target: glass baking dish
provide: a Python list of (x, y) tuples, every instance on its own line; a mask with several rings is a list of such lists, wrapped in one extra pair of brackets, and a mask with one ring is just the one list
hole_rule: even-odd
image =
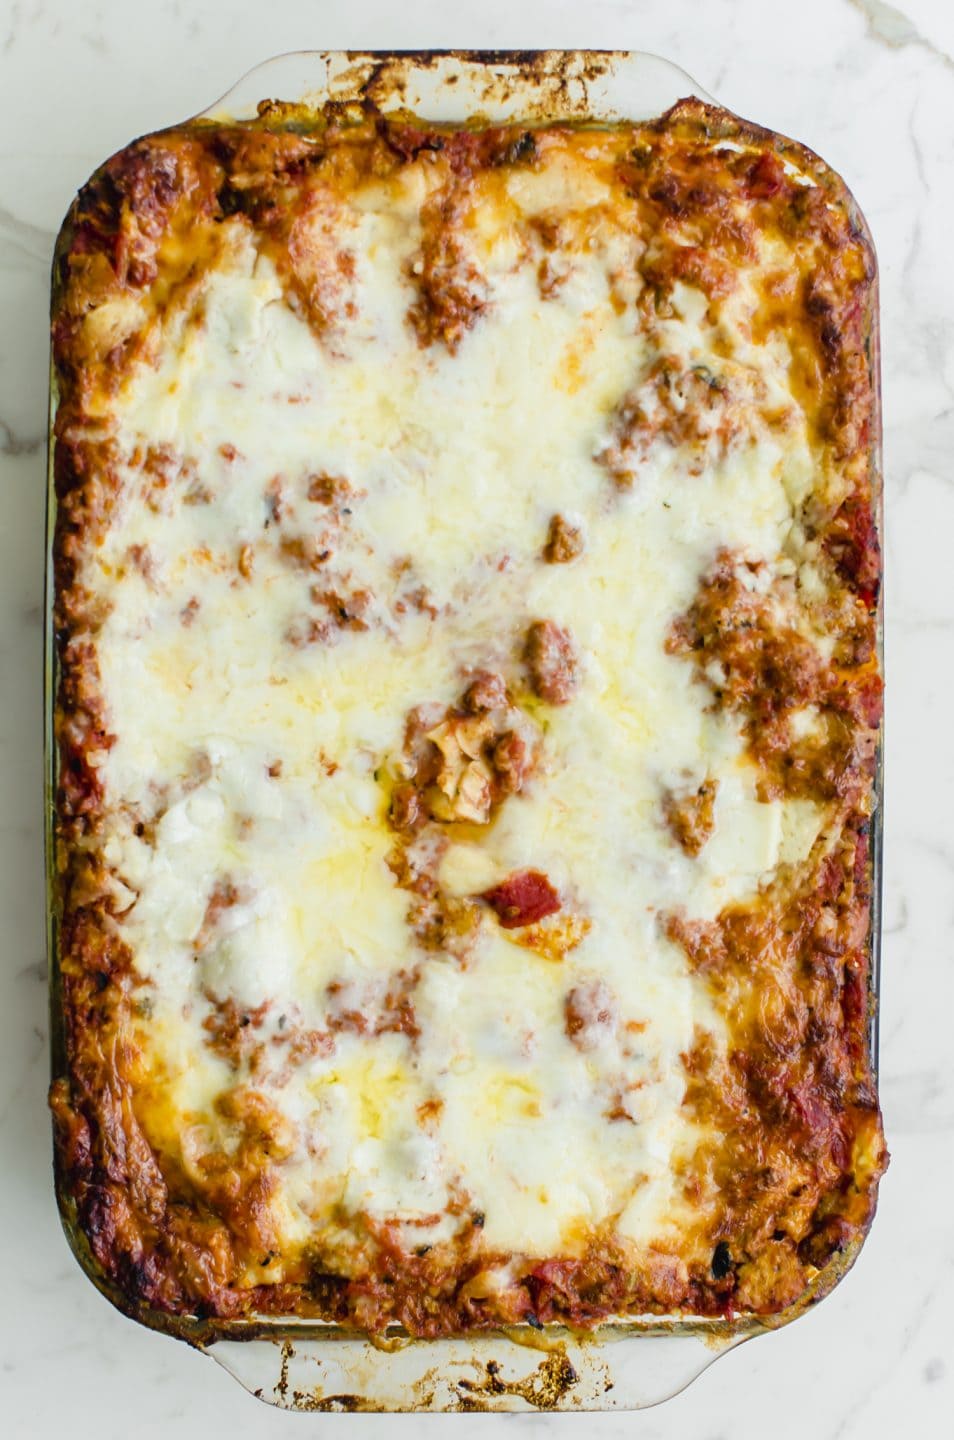
[[(94, 1284), (117, 1308), (149, 1327), (180, 1338), (211, 1356), (258, 1398), (282, 1408), (309, 1411), (417, 1412), (639, 1409), (676, 1395), (719, 1356), (753, 1336), (788, 1323), (832, 1290), (858, 1256), (861, 1241), (834, 1258), (795, 1304), (769, 1320), (740, 1315), (731, 1319), (635, 1317), (602, 1325), (584, 1334), (553, 1326), (541, 1333), (527, 1326), (460, 1339), (416, 1341), (397, 1331), (375, 1342), (333, 1324), (273, 1317), (237, 1321), (171, 1316), (131, 1302), (103, 1275), (92, 1257), (68, 1196), (58, 1193), (63, 1227), (75, 1256)], [(279, 56), (254, 68), (195, 120), (252, 120), (265, 98), (318, 108), (327, 101), (370, 100), (383, 111), (407, 110), (434, 122), (459, 123), (478, 115), (492, 122), (568, 120), (605, 122), (653, 119), (685, 95), (712, 100), (682, 69), (660, 57), (641, 52), (299, 52)], [(47, 517), (45, 705), (45, 814), (53, 1078), (65, 1073), (64, 1019), (58, 980), (58, 924), (53, 841), (57, 757), (52, 733), (56, 679), (51, 551), (56, 505), (50, 447)], [(877, 1003), (880, 954), (883, 780), (879, 752), (872, 829), (873, 883), (868, 945), (870, 949), (869, 1046), (875, 1076), (878, 1038)], [(867, 351), (875, 396), (875, 420), (868, 442), (881, 529), (880, 369), (877, 290)], [(854, 226), (872, 243), (865, 220), (849, 196)], [(57, 401), (55, 378), (51, 378), (51, 432)], [(883, 613), (878, 609), (878, 649), (882, 658)]]

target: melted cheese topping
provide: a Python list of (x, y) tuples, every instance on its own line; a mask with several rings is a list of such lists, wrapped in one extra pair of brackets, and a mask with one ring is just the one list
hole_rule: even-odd
[[(818, 806), (759, 801), (736, 719), (709, 708), (710, 694), (664, 643), (720, 548), (731, 547), (776, 573), (813, 465), (801, 421), (771, 426), (763, 415), (788, 400), (786, 347), (745, 341), (746, 289), (737, 294), (735, 436), (697, 473), (693, 452), (658, 434), (629, 489), (614, 485), (602, 460), (619, 408), (663, 355), (682, 368), (726, 369), (700, 293), (678, 285), (673, 314), (649, 335), (621, 278), (633, 241), (605, 214), (606, 184), (557, 161), (535, 173), (512, 172), (483, 203), (468, 238), (488, 288), (485, 309), (455, 350), (420, 343), (408, 320), (425, 184), (418, 169), (359, 191), (338, 219), (340, 242), (354, 256), (353, 309), (319, 336), (290, 304), (273, 265), (238, 221), (226, 223), (222, 257), (185, 308), (171, 312), (113, 403), (122, 501), (83, 578), (110, 606), (97, 651), (114, 746), (100, 757), (108, 808), (107, 858), (126, 890), (119, 925), (151, 994), (151, 1021), (140, 1037), (154, 1081), (144, 1120), (155, 1144), (175, 1152), (188, 1131), (232, 1147), (220, 1097), (233, 1086), (260, 1091), (291, 1137), (271, 1159), (273, 1220), (286, 1257), (303, 1243), (334, 1245), (342, 1267), (361, 1265), (354, 1217), (398, 1222), (409, 1244), (446, 1238), (479, 1210), (487, 1249), (529, 1255), (576, 1254), (599, 1226), (638, 1246), (661, 1243), (692, 1222), (677, 1176), (698, 1138), (684, 1111), (684, 1054), (701, 1028), (723, 1046), (722, 1020), (659, 922), (675, 909), (700, 920), (755, 892), (780, 864), (799, 864), (825, 825)], [(560, 708), (519, 693), (542, 733), (542, 763), (522, 794), (509, 798), (491, 827), (453, 838), (439, 871), (447, 895), (474, 895), (515, 869), (540, 869), (590, 928), (561, 961), (530, 950), (484, 909), (467, 963), (420, 946), (387, 858), (394, 845), (385, 780), (413, 706), (457, 701), (468, 666), (499, 670), (519, 692), (521, 636), (540, 617), (567, 627), (581, 657), (579, 690)], [(590, 213), (587, 242), (555, 255), (562, 281), (544, 298), (516, 222), (572, 203)], [(684, 854), (662, 818), (665, 793), (716, 780), (715, 831), (697, 857)], [(596, 980), (612, 995), (614, 1021), (585, 1049), (567, 1033), (567, 992)], [(362, 624), (315, 638), (307, 623), (330, 612), (313, 591), (363, 597)], [(582, 530), (586, 549), (571, 565), (542, 563), (548, 523), (559, 512)], [(387, 992), (411, 977), (416, 1032), (372, 1033)], [(294, 1037), (327, 1035), (330, 997), (345, 995), (368, 1020), (291, 1055)], [(246, 1019), (238, 1059), (212, 1045), (215, 1020), (230, 1001)], [(352, 495), (337, 509), (307, 498), (314, 476), (345, 477)]]

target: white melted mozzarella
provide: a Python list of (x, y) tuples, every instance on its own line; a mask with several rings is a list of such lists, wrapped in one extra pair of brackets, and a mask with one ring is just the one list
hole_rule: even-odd
[[(461, 1208), (482, 1212), (487, 1247), (532, 1255), (572, 1253), (598, 1225), (646, 1245), (678, 1229), (682, 1208), (674, 1163), (693, 1148), (682, 1057), (700, 1026), (720, 1043), (721, 1023), (704, 989), (659, 926), (668, 911), (705, 919), (755, 890), (777, 865), (803, 859), (824, 821), (814, 807), (759, 803), (736, 722), (707, 708), (709, 694), (664, 641), (722, 546), (777, 565), (812, 458), (797, 426), (781, 441), (751, 417), (750, 434), (699, 476), (665, 439), (654, 444), (631, 491), (620, 492), (597, 460), (615, 407), (652, 364), (658, 343), (688, 364), (713, 364), (703, 298), (682, 286), (662, 339), (651, 343), (606, 278), (630, 244), (618, 231), (567, 258), (565, 282), (546, 300), (514, 244), (482, 240), (490, 303), (452, 356), (440, 343), (423, 349), (406, 318), (420, 196), (367, 188), (348, 220), (358, 313), (319, 339), (288, 304), (273, 268), (235, 224), (226, 258), (203, 284), (200, 314), (169, 318), (153, 366), (139, 368), (115, 402), (124, 500), (84, 579), (112, 604), (97, 647), (115, 745), (101, 759), (111, 817), (106, 856), (135, 898), (119, 923), (153, 996), (152, 1048), (172, 1106), (191, 1125), (208, 1120), (227, 1085), (255, 1083), (292, 1129), (290, 1153), (276, 1163), (276, 1214), (289, 1245), (322, 1237), (334, 1210), (402, 1221), (412, 1241), (450, 1236)], [(545, 759), (524, 793), (507, 801), (494, 825), (445, 856), (441, 879), (449, 894), (472, 894), (515, 869), (541, 869), (590, 926), (581, 943), (560, 962), (521, 946), (487, 914), (469, 964), (420, 949), (406, 920), (409, 896), (394, 883), (381, 768), (400, 750), (406, 713), (422, 701), (455, 702), (468, 664), (519, 674), (520, 637), (537, 617), (567, 626), (581, 654), (581, 687), (568, 705), (535, 708)], [(375, 996), (416, 967), (416, 1036), (346, 1032), (293, 1067), (264, 1063), (251, 1082), (206, 1048), (210, 997), (267, 1012), (257, 1035), (277, 1057), (283, 1028), (322, 1029), (333, 983)], [(698, 858), (685, 856), (662, 821), (662, 793), (710, 775), (719, 782), (715, 833)], [(354, 493), (319, 570), (295, 565), (281, 541), (324, 534), (328, 513), (306, 495), (313, 475), (346, 477)], [(291, 644), (324, 585), (368, 593), (367, 630), (343, 629), (326, 642)], [(600, 979), (614, 998), (616, 1025), (589, 1050), (572, 1043), (564, 1021), (567, 990)], [(541, 563), (549, 519), (571, 515), (586, 535), (586, 552), (569, 566)], [(512, 202), (533, 209), (565, 203), (565, 176), (514, 185)], [(157, 493), (139, 462), (148, 445), (193, 467)], [(786, 356), (775, 348), (755, 357), (772, 392), (785, 393)], [(435, 614), (401, 599), (424, 588)]]

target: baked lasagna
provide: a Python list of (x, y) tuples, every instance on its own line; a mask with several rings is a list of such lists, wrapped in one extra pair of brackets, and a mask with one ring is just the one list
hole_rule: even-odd
[(57, 247), (54, 302), (58, 793), (55, 852), (64, 1063), (52, 1086), (59, 1192), (101, 1277), (131, 1311), (184, 1317), (312, 1316), (373, 1334), (396, 1325), (417, 1336), (640, 1315), (771, 1316), (822, 1292), (869, 1226), (886, 1158), (869, 1053), (870, 841), (881, 692), (875, 643), (879, 557), (872, 484), (874, 260), (842, 183), (806, 150), (693, 100), (649, 124), (450, 127), (339, 105), (319, 113), (266, 104), (254, 123), (196, 123), (139, 140), (109, 161), (79, 194)]

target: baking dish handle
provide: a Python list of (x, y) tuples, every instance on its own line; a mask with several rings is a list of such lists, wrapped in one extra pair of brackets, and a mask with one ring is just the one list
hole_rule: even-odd
[(640, 1335), (636, 1344), (631, 1333), (607, 1342), (604, 1330), (599, 1343), (567, 1335), (540, 1348), (499, 1335), (379, 1348), (365, 1340), (323, 1335), (289, 1339), (218, 1340), (203, 1348), (253, 1395), (280, 1408), (303, 1411), (439, 1412), (642, 1409), (659, 1403), (681, 1391), (717, 1358), (749, 1337), (743, 1333), (718, 1341), (702, 1333)]
[(687, 94), (713, 104), (712, 97), (685, 71), (663, 57), (646, 52), (538, 51), (531, 57), (500, 52), (429, 52), (426, 65), (419, 56), (389, 52), (295, 51), (276, 56), (251, 69), (194, 119), (223, 123), (254, 119), (264, 98), (319, 107), (328, 100), (368, 99), (386, 111), (399, 107), (436, 122), (460, 123), (476, 110), (498, 124), (553, 110), (568, 118), (587, 116), (609, 121), (649, 119), (662, 113)]

